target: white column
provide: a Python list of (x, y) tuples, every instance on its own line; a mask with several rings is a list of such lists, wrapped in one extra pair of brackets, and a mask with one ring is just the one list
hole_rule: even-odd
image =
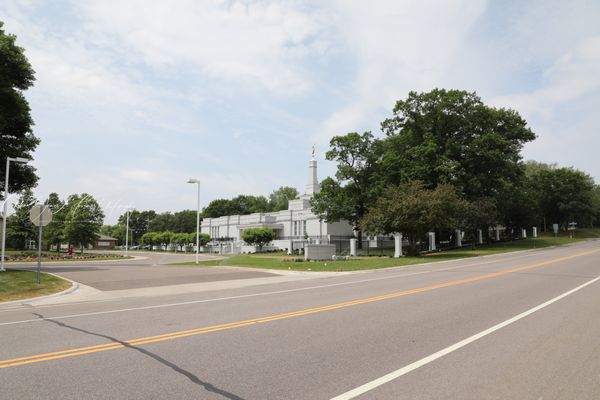
[(525, 239), (527, 238), (527, 232), (525, 228), (523, 228), (522, 231), (522, 238)]
[(288, 255), (291, 255), (293, 252), (293, 212), (294, 211), (290, 210), (290, 217), (289, 232), (289, 236), (288, 251)]
[(495, 231), (496, 237), (496, 241), (499, 241), (500, 239), (500, 226), (496, 226)]
[(395, 247), (395, 249), (394, 258), (398, 258), (403, 256), (402, 249), (402, 235), (401, 233), (399, 234), (394, 235)]
[(533, 227), (532, 230), (532, 236), (533, 238), (537, 238), (537, 227)]
[(351, 238), (350, 241), (350, 255), (352, 256), (356, 256), (356, 245), (357, 241), (355, 238)]
[(455, 240), (457, 248), (462, 246), (462, 238), (461, 231), (460, 229), (456, 229), (455, 232)]
[(483, 239), (482, 230), (480, 229), (477, 230), (478, 236), (478, 244), (483, 244)]
[(428, 232), (429, 251), (435, 251), (436, 249), (436, 239), (435, 232)]

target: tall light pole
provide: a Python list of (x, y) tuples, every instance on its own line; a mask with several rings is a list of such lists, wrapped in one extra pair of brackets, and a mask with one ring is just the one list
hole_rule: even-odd
[(15, 158), (7, 157), (6, 164), (5, 177), (4, 194), (3, 215), (2, 224), (2, 240), (1, 247), (0, 268), (0, 272), (5, 272), (5, 252), (6, 230), (6, 223), (8, 210), (7, 206), (8, 204), (9, 172), (10, 162), (12, 161), (20, 163), (27, 163), (29, 160), (25, 158), (17, 157)]
[(128, 257), (128, 248), (129, 230), (129, 218), (131, 210), (131, 208), (128, 208), (126, 211), (126, 232), (125, 251), (125, 257)]
[(196, 240), (196, 264), (200, 263), (199, 262), (199, 244), (200, 222), (200, 181), (197, 179), (189, 179), (186, 183), (197, 184), (197, 219)]

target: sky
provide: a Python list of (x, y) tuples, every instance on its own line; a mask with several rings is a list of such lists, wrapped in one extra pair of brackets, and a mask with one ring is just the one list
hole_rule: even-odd
[(440, 1), (329, 0), (311, 1), (219, 1), (185, 0), (153, 3), (146, 0), (59, 1), (1, 0), (0, 13), (5, 32), (14, 34), (36, 72), (35, 86), (26, 92), (35, 123), (34, 132), (41, 140), (33, 161), (40, 179), (34, 193), (42, 200), (52, 191), (65, 198), (71, 193), (91, 193), (99, 202), (106, 213), (106, 223), (112, 223), (128, 208), (174, 211), (196, 208), (196, 187), (185, 183), (190, 177), (201, 180), (201, 206), (216, 198), (228, 198), (241, 194), (266, 195), (281, 186), (294, 186), (302, 193), (307, 180), (312, 144), (316, 145), (320, 179), (335, 172), (335, 165), (323, 159), (332, 136), (368, 131), (381, 136), (380, 122), (390, 116), (395, 102), (406, 97), (409, 91), (428, 91), (436, 87), (475, 91), (487, 105), (516, 109), (539, 137), (523, 149), (523, 158), (582, 169), (600, 182), (600, 43), (600, 1)]

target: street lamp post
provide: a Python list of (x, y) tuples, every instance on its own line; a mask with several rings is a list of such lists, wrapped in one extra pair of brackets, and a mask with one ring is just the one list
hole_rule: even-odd
[(7, 157), (6, 163), (5, 178), (4, 193), (4, 197), (2, 227), (2, 240), (1, 247), (0, 268), (0, 272), (5, 272), (5, 252), (6, 230), (6, 223), (8, 211), (7, 207), (8, 203), (9, 173), (10, 162), (12, 161), (20, 163), (27, 163), (29, 159), (19, 157), (13, 158)]
[(200, 222), (200, 181), (197, 179), (189, 179), (186, 183), (197, 184), (197, 219), (196, 240), (196, 264), (200, 263), (199, 262), (199, 244)]
[(129, 218), (131, 210), (132, 209), (128, 208), (126, 214), (126, 228), (125, 253), (125, 257), (128, 257), (128, 248), (129, 230)]

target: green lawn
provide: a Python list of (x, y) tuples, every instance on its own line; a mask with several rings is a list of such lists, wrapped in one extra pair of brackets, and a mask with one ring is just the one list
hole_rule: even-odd
[(43, 273), (41, 275), (41, 282), (38, 286), (36, 279), (36, 272), (28, 271), (8, 270), (4, 272), (0, 272), (0, 302), (7, 301), (17, 300), (47, 295), (59, 292), (71, 287), (71, 282), (62, 279), (55, 276)]
[[(304, 262), (302, 256), (290, 256), (279, 253), (244, 255), (237, 255), (218, 260), (203, 261), (197, 265), (202, 266), (235, 266), (255, 268), (276, 269), (307, 271), (348, 271), (384, 268), (450, 260), (494, 254), (573, 243), (583, 239), (571, 239), (567, 237), (540, 237), (488, 245), (478, 246), (474, 249), (468, 248), (439, 252), (417, 257), (404, 257), (397, 259), (389, 257), (354, 257), (348, 261), (324, 261)], [(175, 265), (182, 265), (197, 266), (194, 262), (172, 264)]]

